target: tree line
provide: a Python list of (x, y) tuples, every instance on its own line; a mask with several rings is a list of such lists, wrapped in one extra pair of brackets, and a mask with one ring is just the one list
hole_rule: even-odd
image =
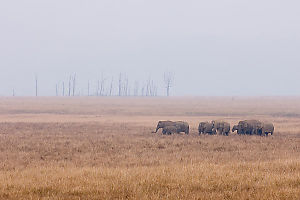
[[(76, 73), (74, 73), (69, 76), (67, 80), (61, 81), (55, 85), (55, 95), (58, 96), (158, 96), (158, 92), (159, 84), (149, 77), (147, 80), (130, 82), (128, 77), (125, 73), (121, 73), (116, 77), (108, 77), (103, 74), (95, 81), (87, 80), (86, 86), (78, 85), (78, 77)], [(163, 80), (164, 96), (170, 96), (170, 91), (174, 84), (174, 73), (170, 72), (165, 72), (163, 76)], [(39, 85), (39, 79), (37, 75), (35, 75), (35, 96), (39, 96), (39, 92), (43, 89)], [(15, 96), (15, 91), (13, 88), (13, 96)], [(83, 93), (81, 88), (85, 88)]]

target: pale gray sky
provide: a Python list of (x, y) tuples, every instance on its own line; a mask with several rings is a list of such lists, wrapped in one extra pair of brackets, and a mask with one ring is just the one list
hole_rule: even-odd
[(40, 94), (45, 95), (55, 95), (55, 83), (67, 80), (68, 76), (72, 73), (77, 73), (78, 81), (78, 90), (86, 92), (87, 80), (91, 80), (94, 88), (96, 80), (103, 74), (109, 79), (112, 75), (116, 78), (120, 72), (127, 74), (131, 83), (137, 80), (141, 82), (152, 77), (160, 87), (159, 92), (163, 95), (163, 71), (173, 71), (175, 75), (175, 84), (171, 95), (300, 95), (300, 1), (296, 0), (184, 0), (91, 0), (87, 1), (79, 0), (11, 0), (0, 2), (0, 95), (11, 95), (13, 87), (18, 95), (34, 95), (34, 75), (38, 74), (40, 81)]

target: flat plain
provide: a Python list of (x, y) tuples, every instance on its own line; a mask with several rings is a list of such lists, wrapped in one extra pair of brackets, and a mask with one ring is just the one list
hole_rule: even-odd
[[(169, 98), (131, 97), (126, 98), (110, 97), (41, 97), (37, 98), (27, 97), (0, 97), (0, 199), (215, 199), (269, 199), (300, 199), (300, 97), (173, 97)], [(256, 136), (242, 136), (232, 133), (228, 136), (214, 135), (198, 135), (197, 130), (198, 122), (221, 119), (229, 122), (233, 125), (244, 119), (257, 119), (274, 123), (275, 127), (275, 135), (266, 137)], [(159, 120), (185, 120), (192, 126), (189, 134), (162, 135), (161, 131), (155, 135), (153, 132)]]

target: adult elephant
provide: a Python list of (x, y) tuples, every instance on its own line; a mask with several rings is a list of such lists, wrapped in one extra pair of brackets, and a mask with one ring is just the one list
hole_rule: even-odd
[(246, 134), (254, 135), (253, 134), (261, 135), (259, 130), (262, 128), (262, 122), (261, 122), (258, 120), (245, 120), (246, 124), (245, 122), (245, 126), (244, 129)]
[(271, 123), (264, 122), (263, 124), (262, 122), (262, 125), (260, 129), (259, 128), (257, 132), (261, 135), (263, 134), (267, 136), (268, 136), (269, 132), (272, 136), (274, 132), (274, 125)]
[(255, 134), (259, 134), (259, 130), (262, 126), (262, 123), (260, 121), (256, 120), (243, 120), (238, 123), (238, 125), (233, 126), (232, 132), (238, 131), (236, 132), (239, 134), (246, 134), (250, 135)]
[(198, 128), (199, 135), (202, 134), (211, 134), (209, 135), (215, 134), (214, 127), (213, 129), (213, 124), (210, 122), (200, 122)]
[(242, 134), (246, 134), (246, 128), (245, 130), (246, 126), (247, 120), (242, 120), (244, 121), (239, 121), (238, 125), (234, 125), (232, 129), (232, 133), (233, 132), (237, 131), (237, 134), (242, 135)]
[(230, 124), (228, 122), (220, 121), (212, 121), (213, 126), (214, 130), (214, 132), (224, 135), (228, 136), (228, 135), (230, 131)]
[(178, 131), (180, 132), (184, 132), (185, 134), (189, 134), (189, 130), (190, 128), (188, 123), (183, 121), (177, 121), (176, 123), (175, 121), (175, 126), (178, 127)]
[(170, 121), (159, 121), (157, 125), (156, 130), (154, 133), (157, 133), (159, 129), (169, 126), (176, 126), (178, 130), (178, 132), (184, 132), (185, 134), (189, 134), (189, 124), (187, 122), (179, 121), (174, 121), (176, 122)]

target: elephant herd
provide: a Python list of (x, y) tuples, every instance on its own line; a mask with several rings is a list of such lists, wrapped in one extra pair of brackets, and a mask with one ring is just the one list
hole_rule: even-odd
[[(268, 134), (274, 135), (273, 134), (274, 130), (274, 126), (272, 123), (268, 123), (262, 122), (258, 120), (244, 120), (239, 122), (238, 125), (234, 125), (231, 131), (229, 122), (222, 121), (216, 120), (218, 121), (204, 122), (200, 122), (198, 128), (199, 135), (202, 134), (207, 134), (212, 135), (219, 134), (228, 136), (228, 134), (232, 131), (233, 132), (237, 131), (237, 134), (242, 135), (264, 135), (268, 136)], [(179, 121), (159, 121), (157, 125), (156, 130), (154, 133), (157, 133), (159, 129), (162, 129), (162, 133), (165, 134), (170, 135), (176, 133), (184, 132), (185, 134), (189, 134), (189, 130), (190, 128), (188, 123), (187, 122)]]

